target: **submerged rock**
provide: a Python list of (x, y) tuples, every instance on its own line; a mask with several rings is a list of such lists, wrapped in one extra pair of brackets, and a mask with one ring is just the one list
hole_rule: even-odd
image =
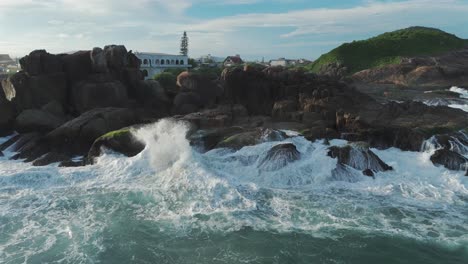
[(343, 166), (345, 165), (355, 169), (363, 172), (364, 175), (373, 177), (375, 172), (386, 171), (394, 169), (384, 162), (374, 153), (369, 149), (369, 144), (362, 142), (358, 142), (349, 144), (343, 147), (339, 147), (335, 146), (329, 148), (328, 156), (338, 159), (338, 164)]
[(280, 144), (275, 146), (269, 150), (266, 156), (260, 163), (258, 166), (261, 170), (269, 171), (273, 171), (282, 168), (286, 166), (290, 163), (299, 160), (301, 156), (301, 154), (297, 149), (295, 145), (291, 143), (286, 143), (284, 144)]

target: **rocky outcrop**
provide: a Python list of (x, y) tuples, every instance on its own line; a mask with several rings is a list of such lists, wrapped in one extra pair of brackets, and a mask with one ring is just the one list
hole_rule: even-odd
[(285, 167), (289, 164), (300, 159), (301, 155), (294, 144), (290, 143), (286, 143), (284, 144), (280, 144), (273, 147), (269, 150), (263, 160), (259, 163), (258, 168), (264, 171), (274, 171)]
[(2, 81), (2, 86), (7, 100), (11, 101), (18, 112), (28, 109), (39, 108), (52, 101), (56, 101), (65, 105), (67, 96), (67, 90), (66, 75), (62, 72), (51, 73), (46, 75), (39, 75), (31, 76), (25, 72), (20, 72), (7, 79)]
[(180, 89), (174, 100), (174, 108), (173, 112), (176, 114), (186, 114), (197, 111), (202, 108), (212, 107), (219, 102), (222, 94), (222, 91), (216, 82), (203, 75), (189, 72), (183, 72), (177, 76), (177, 85)]
[(95, 158), (101, 155), (101, 151), (103, 147), (112, 150), (116, 152), (121, 153), (128, 157), (132, 157), (140, 153), (145, 148), (145, 144), (137, 139), (133, 134), (130, 128), (126, 128), (115, 131), (112, 131), (103, 135), (95, 140), (88, 153), (87, 161), (92, 164)]
[(46, 111), (38, 109), (28, 109), (19, 114), (15, 121), (15, 128), (17, 132), (24, 133), (38, 131), (45, 132), (50, 131), (62, 125), (65, 121), (64, 119), (56, 116)]
[[(14, 108), (10, 101), (7, 100), (2, 89), (0, 89), (0, 136), (3, 136), (8, 134), (12, 131), (15, 114)], [(0, 83), (0, 88), (1, 88), (1, 84)]]
[(468, 159), (458, 153), (457, 152), (445, 149), (440, 149), (435, 152), (430, 158), (432, 162), (436, 165), (440, 165), (450, 170), (461, 170), (466, 172), (468, 169)]
[(284, 132), (276, 130), (261, 128), (256, 129), (252, 130), (233, 135), (225, 139), (217, 144), (216, 148), (228, 148), (236, 150), (240, 149), (246, 146), (251, 146), (265, 142), (276, 141), (280, 141), (288, 137)]
[(63, 152), (79, 153), (80, 154), (87, 153), (90, 147), (97, 138), (109, 132), (138, 123), (139, 122), (138, 118), (133, 110), (122, 108), (97, 108), (84, 113), (75, 119), (71, 120), (50, 132), (45, 137), (46, 141), (55, 148)]
[(338, 164), (338, 170), (342, 170), (344, 165), (348, 166), (357, 170), (362, 171), (364, 175), (369, 176), (374, 176), (374, 173), (384, 171), (392, 170), (392, 168), (384, 162), (374, 153), (370, 150), (368, 144), (363, 142), (355, 142), (357, 143), (352, 143), (343, 147), (339, 147), (335, 146), (329, 148), (328, 156), (333, 158), (337, 158)]
[(391, 84), (410, 87), (414, 86), (423, 87), (437, 87), (468, 86), (468, 77), (465, 72), (468, 72), (468, 49), (461, 49), (463, 50), (453, 51), (440, 56), (404, 58), (400, 64), (384, 66), (379, 68), (364, 70), (353, 75), (352, 79), (357, 82), (379, 84)]
[(108, 75), (105, 74), (101, 75), (95, 75), (89, 76), (87, 80), (75, 84), (71, 89), (72, 104), (75, 110), (79, 113), (83, 113), (92, 109), (108, 107), (124, 107), (128, 100), (127, 89), (120, 81), (114, 79)]

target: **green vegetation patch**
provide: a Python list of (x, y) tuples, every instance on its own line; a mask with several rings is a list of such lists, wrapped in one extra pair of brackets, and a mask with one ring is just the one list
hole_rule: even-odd
[(410, 57), (428, 55), (437, 55), (446, 52), (463, 48), (468, 46), (468, 41), (460, 38), (456, 36), (437, 29), (422, 27), (413, 27), (382, 34), (378, 36), (366, 40), (356, 41), (350, 43), (346, 43), (331, 51), (323, 55), (313, 63), (307, 67), (307, 70), (314, 72), (319, 72), (323, 66), (332, 63), (338, 63), (342, 64), (348, 68), (348, 73), (352, 74), (362, 70), (393, 64), (399, 64), (403, 57)]
[(109, 132), (103, 135), (96, 140), (102, 140), (106, 139), (117, 138), (119, 137), (128, 135), (128, 133), (132, 133), (131, 132), (129, 128), (126, 128), (122, 129)]

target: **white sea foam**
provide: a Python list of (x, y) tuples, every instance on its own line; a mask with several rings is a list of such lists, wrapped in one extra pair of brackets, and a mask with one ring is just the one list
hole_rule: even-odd
[[(468, 177), (464, 177), (462, 172), (450, 171), (432, 164), (428, 158), (435, 148), (427, 148), (425, 152), (406, 152), (395, 149), (373, 150), (381, 159), (394, 168), (393, 171), (377, 173), (375, 180), (363, 176), (356, 182), (338, 181), (331, 176), (337, 161), (327, 156), (328, 148), (322, 141), (310, 142), (298, 136), (283, 140), (295, 145), (301, 154), (301, 159), (273, 172), (264, 172), (257, 165), (265, 156), (268, 150), (280, 142), (267, 142), (234, 152), (224, 149), (216, 149), (203, 154), (195, 151), (186, 139), (187, 125), (169, 120), (162, 121), (135, 131), (136, 136), (145, 141), (147, 146), (143, 152), (131, 158), (108, 152), (100, 157), (95, 165), (78, 168), (32, 167), (28, 164), (6, 159), (14, 153), (6, 152), (6, 157), (0, 158), (0, 260), (26, 259), (58, 247), (61, 262), (93, 262), (97, 254), (106, 250), (105, 238), (108, 231), (116, 229), (116, 224), (140, 221), (153, 224), (161, 232), (168, 232), (176, 236), (196, 229), (220, 232), (239, 230), (247, 226), (259, 230), (279, 232), (299, 231), (315, 236), (332, 237), (340, 235), (335, 230), (358, 230), (362, 232), (400, 235), (417, 239), (464, 246), (468, 245), (468, 223), (466, 217), (468, 213)], [(345, 145), (344, 140), (332, 140), (330, 145)]]

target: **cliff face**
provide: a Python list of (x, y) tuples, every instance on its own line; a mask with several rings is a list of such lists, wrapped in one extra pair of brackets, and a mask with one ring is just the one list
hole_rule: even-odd
[(390, 84), (409, 87), (440, 88), (444, 88), (454, 86), (468, 86), (468, 48), (450, 52), (440, 56), (428, 56), (422, 57), (404, 58), (400, 64), (384, 66), (379, 68), (369, 69), (361, 71), (352, 75), (352, 79), (357, 83), (378, 84)]

